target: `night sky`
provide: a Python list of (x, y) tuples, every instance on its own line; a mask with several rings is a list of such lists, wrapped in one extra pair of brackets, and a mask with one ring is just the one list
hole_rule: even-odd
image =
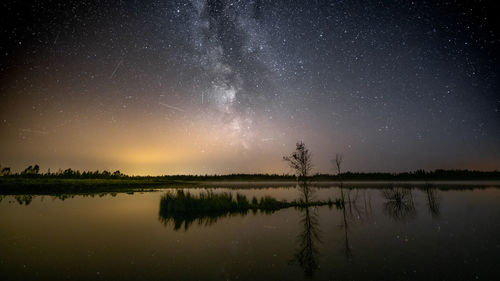
[(42, 169), (118, 170), (130, 174), (291, 173), (281, 158), (293, 150), (297, 141), (303, 140), (312, 152), (316, 172), (334, 172), (330, 161), (337, 152), (345, 157), (344, 169), (354, 171), (406, 171), (418, 169), (459, 168), (486, 170), (500, 169), (500, 110), (499, 65), (500, 33), (494, 1), (229, 1), (8, 1), (2, 1), (0, 63), (0, 164), (16, 170), (38, 163)]

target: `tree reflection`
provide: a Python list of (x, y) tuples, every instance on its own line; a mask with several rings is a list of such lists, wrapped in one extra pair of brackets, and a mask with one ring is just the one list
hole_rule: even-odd
[(227, 216), (240, 214), (244, 215), (251, 211), (255, 214), (258, 210), (262, 213), (269, 214), (281, 209), (293, 207), (300, 209), (315, 206), (321, 206), (325, 205), (332, 206), (340, 206), (340, 200), (314, 201), (310, 200), (312, 190), (306, 185), (300, 187), (302, 196), (300, 200), (296, 200), (289, 202), (285, 200), (278, 200), (270, 196), (261, 197), (259, 201), (255, 196), (250, 201), (246, 196), (239, 194), (233, 195), (227, 192), (221, 193), (215, 193), (211, 191), (203, 192), (198, 195), (193, 195), (189, 192), (179, 190), (175, 193), (168, 192), (163, 195), (160, 200), (159, 219), (165, 226), (172, 222), (174, 226), (174, 230), (179, 230), (183, 224), (186, 231), (195, 220), (201, 225), (210, 225), (217, 221), (218, 218)]
[(32, 202), (33, 198), (33, 196), (31, 195), (16, 195), (14, 197), (19, 204), (22, 205), (28, 205)]
[(425, 189), (426, 198), (427, 204), (428, 209), (432, 217), (435, 218), (439, 217), (440, 213), (440, 200), (441, 202), (437, 189), (432, 187), (432, 186), (427, 185)]
[[(349, 247), (348, 230), (348, 223), (345, 205), (346, 203), (343, 188), (343, 184), (342, 182), (340, 183), (341, 197), (344, 207), (342, 208), (343, 216), (343, 224), (342, 226), (344, 230), (345, 238), (345, 244), (344, 253), (346, 257), (346, 258), (350, 258), (352, 256), (352, 252), (350, 246)], [(349, 195), (349, 199), (348, 203), (350, 207), (351, 205), (350, 197)]]
[(399, 188), (391, 188), (385, 189), (381, 191), (382, 197), (386, 198), (386, 201), (383, 206), (384, 213), (390, 217), (397, 221), (405, 220), (414, 218), (416, 215), (416, 211), (414, 203), (412, 190), (408, 188)]
[[(297, 237), (298, 247), (291, 262), (297, 262), (302, 269), (305, 275), (309, 277), (313, 276), (315, 271), (318, 269), (318, 262), (319, 254), (318, 245), (322, 243), (320, 235), (318, 216), (316, 207), (309, 207), (305, 204), (306, 207), (299, 209), (302, 213), (302, 217), (300, 221), (302, 230)], [(312, 187), (308, 185), (306, 181), (299, 183), (299, 188), (301, 195), (301, 199), (306, 203), (308, 203), (312, 196), (314, 191)]]
[(340, 186), (341, 200), (343, 203), (341, 223), (340, 227), (343, 231), (345, 239), (343, 252), (346, 258), (350, 259), (353, 255), (349, 235), (352, 231), (352, 227), (356, 224), (363, 223), (369, 220), (373, 215), (373, 213), (370, 194), (367, 189), (346, 188), (342, 182), (340, 182)]

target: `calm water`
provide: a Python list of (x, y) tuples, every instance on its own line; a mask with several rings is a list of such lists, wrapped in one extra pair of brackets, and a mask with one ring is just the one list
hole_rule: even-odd
[[(174, 221), (159, 215), (159, 201), (165, 191), (88, 197), (79, 196), (64, 199), (48, 196), (20, 197), (2, 196), (0, 204), (0, 280), (87, 280), (92, 279), (115, 280), (338, 280), (500, 280), (500, 188), (478, 188), (465, 190), (405, 189), (396, 187), (391, 189), (343, 189), (346, 205), (344, 209), (317, 207), (305, 209), (285, 209), (269, 214), (251, 212), (212, 219), (200, 218), (186, 225), (184, 221)], [(259, 197), (269, 195), (279, 199), (293, 200), (301, 196), (296, 188), (272, 188), (252, 189), (218, 189), (214, 192), (230, 192)], [(314, 199), (340, 198), (341, 194), (339, 187), (323, 188), (314, 189)], [(202, 189), (191, 189), (191, 193), (200, 193)]]

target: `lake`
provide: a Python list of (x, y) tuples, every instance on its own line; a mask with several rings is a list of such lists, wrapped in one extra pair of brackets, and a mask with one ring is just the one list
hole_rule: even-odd
[[(88, 196), (0, 196), (0, 280), (88, 280), (92, 279), (113, 280), (399, 280), (500, 280), (500, 189), (492, 186), (464, 185), (429, 186), (413, 184), (400, 185), (394, 184), (361, 184), (351, 188), (324, 184), (318, 187), (311, 186), (311, 198), (322, 200), (344, 197), (345, 207), (327, 206), (282, 209), (273, 212), (253, 211), (212, 216), (171, 217), (160, 212), (160, 199), (169, 189), (152, 192), (128, 194), (124, 193)], [(215, 185), (206, 187), (216, 193), (226, 192), (254, 197), (271, 196), (280, 200), (294, 200), (301, 197), (300, 188), (294, 187), (245, 184), (233, 186)], [(206, 192), (204, 188), (184, 188), (185, 192), (196, 194)]]

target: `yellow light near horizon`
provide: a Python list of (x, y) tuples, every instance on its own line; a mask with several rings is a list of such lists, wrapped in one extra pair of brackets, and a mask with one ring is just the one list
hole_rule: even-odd
[(164, 150), (157, 149), (151, 148), (138, 148), (134, 149), (127, 149), (115, 151), (110, 157), (117, 161), (121, 163), (128, 164), (132, 163), (141, 165), (152, 164), (166, 163), (175, 161), (178, 157), (177, 153), (168, 152)]

